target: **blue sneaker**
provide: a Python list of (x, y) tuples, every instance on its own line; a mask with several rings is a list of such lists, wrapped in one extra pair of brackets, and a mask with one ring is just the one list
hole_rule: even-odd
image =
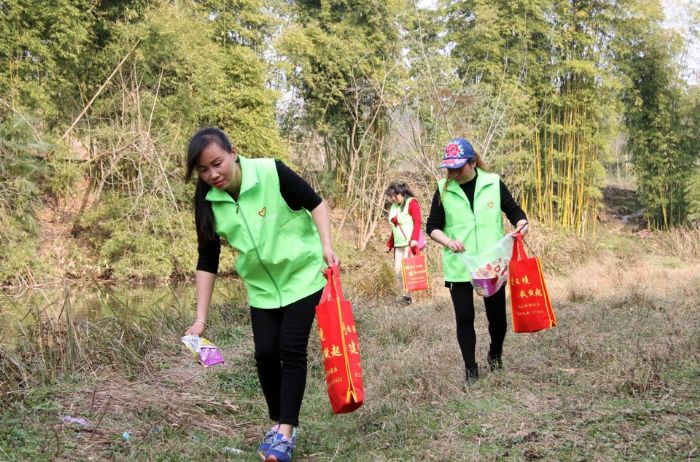
[(291, 462), (296, 443), (296, 435), (289, 439), (279, 434), (272, 444), (270, 448), (265, 455), (265, 462)]
[(258, 446), (257, 451), (261, 458), (265, 459), (265, 455), (269, 450), (273, 443), (277, 439), (278, 435), (279, 437), (283, 436), (277, 433), (279, 425), (275, 425), (269, 430), (266, 433), (261, 444)]

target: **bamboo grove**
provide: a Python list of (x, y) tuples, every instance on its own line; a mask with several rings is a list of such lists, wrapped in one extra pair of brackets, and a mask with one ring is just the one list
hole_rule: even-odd
[[(580, 233), (594, 232), (614, 140), (622, 138), (649, 226), (662, 228), (697, 221), (700, 214), (698, 151), (700, 127), (700, 97), (696, 88), (680, 77), (687, 40), (665, 27), (661, 0), (390, 0), (379, 2), (364, 0), (129, 0), (121, 2), (0, 0), (0, 200), (21, 206), (0, 208), (0, 244), (18, 249), (16, 257), (0, 256), (0, 281), (26, 271), (26, 261), (41, 261), (35, 254), (41, 240), (36, 224), (45, 197), (61, 202), (76, 191), (84, 199), (73, 227), (76, 236), (92, 228), (88, 246), (105, 267), (127, 269), (158, 260), (157, 270), (144, 268), (142, 274), (181, 273), (192, 250), (180, 249), (177, 256), (153, 255), (143, 261), (122, 261), (126, 256), (170, 247), (170, 240), (189, 233), (189, 187), (181, 180), (183, 146), (191, 132), (204, 125), (217, 125), (229, 132), (242, 152), (253, 157), (274, 155), (295, 164), (323, 194), (347, 211), (346, 218), (360, 231), (353, 243), (362, 250), (374, 236), (383, 208), (383, 190), (389, 177), (403, 174), (427, 192), (435, 186), (440, 148), (452, 135), (470, 138), (492, 169), (503, 175), (528, 212), (544, 224)], [(149, 238), (133, 240), (133, 233), (142, 233)], [(685, 14), (698, 14), (691, 4)]]
[(505, 91), (510, 99), (510, 129), (504, 136), (501, 152), (491, 152), (493, 161), (518, 184), (526, 208), (543, 222), (580, 233), (594, 231), (612, 145), (616, 137), (627, 136), (627, 148), (636, 172), (640, 195), (647, 208), (647, 219), (652, 227), (665, 227), (683, 223), (688, 212), (685, 186), (697, 167), (698, 149), (687, 145), (691, 126), (697, 127), (697, 98), (689, 95), (677, 77), (678, 69), (673, 60), (680, 50), (667, 45), (675, 36), (660, 25), (664, 16), (658, 3), (629, 0), (618, 2), (600, 1), (517, 0), (513, 1), (447, 1), (447, 25), (454, 43), (453, 55), (461, 75), (473, 85), (489, 86), (494, 99)]

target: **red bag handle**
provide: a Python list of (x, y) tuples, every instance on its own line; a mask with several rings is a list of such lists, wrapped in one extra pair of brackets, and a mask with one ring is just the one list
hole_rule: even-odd
[(322, 300), (326, 300), (338, 298), (345, 301), (340, 280), (340, 271), (338, 265), (334, 264), (326, 269), (324, 272), (327, 282), (322, 294)]
[(512, 257), (512, 260), (518, 261), (528, 258), (523, 244), (523, 235), (519, 232), (514, 234), (515, 241), (514, 242)]
[(420, 256), (420, 250), (419, 246), (414, 246), (416, 247), (411, 247), (411, 250), (414, 256)]

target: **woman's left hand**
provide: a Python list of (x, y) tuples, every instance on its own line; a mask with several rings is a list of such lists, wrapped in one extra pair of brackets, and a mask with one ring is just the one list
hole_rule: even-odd
[(528, 221), (523, 219), (519, 220), (516, 224), (516, 230), (514, 233), (518, 232), (523, 236), (525, 236), (528, 232), (529, 230)]
[(418, 247), (418, 241), (416, 240), (411, 240), (410, 243), (410, 247)]

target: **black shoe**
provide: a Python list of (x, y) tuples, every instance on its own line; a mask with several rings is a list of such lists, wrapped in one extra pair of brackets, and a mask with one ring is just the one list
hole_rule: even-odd
[(503, 365), (501, 355), (493, 355), (490, 351), (487, 357), (487, 363), (490, 371), (493, 371), (498, 370), (503, 368)]
[(412, 304), (412, 297), (410, 296), (403, 296), (402, 299), (402, 301), (404, 305), (408, 305)]
[(470, 385), (477, 381), (479, 377), (478, 364), (474, 364), (476, 365), (470, 367), (466, 367), (466, 385)]

